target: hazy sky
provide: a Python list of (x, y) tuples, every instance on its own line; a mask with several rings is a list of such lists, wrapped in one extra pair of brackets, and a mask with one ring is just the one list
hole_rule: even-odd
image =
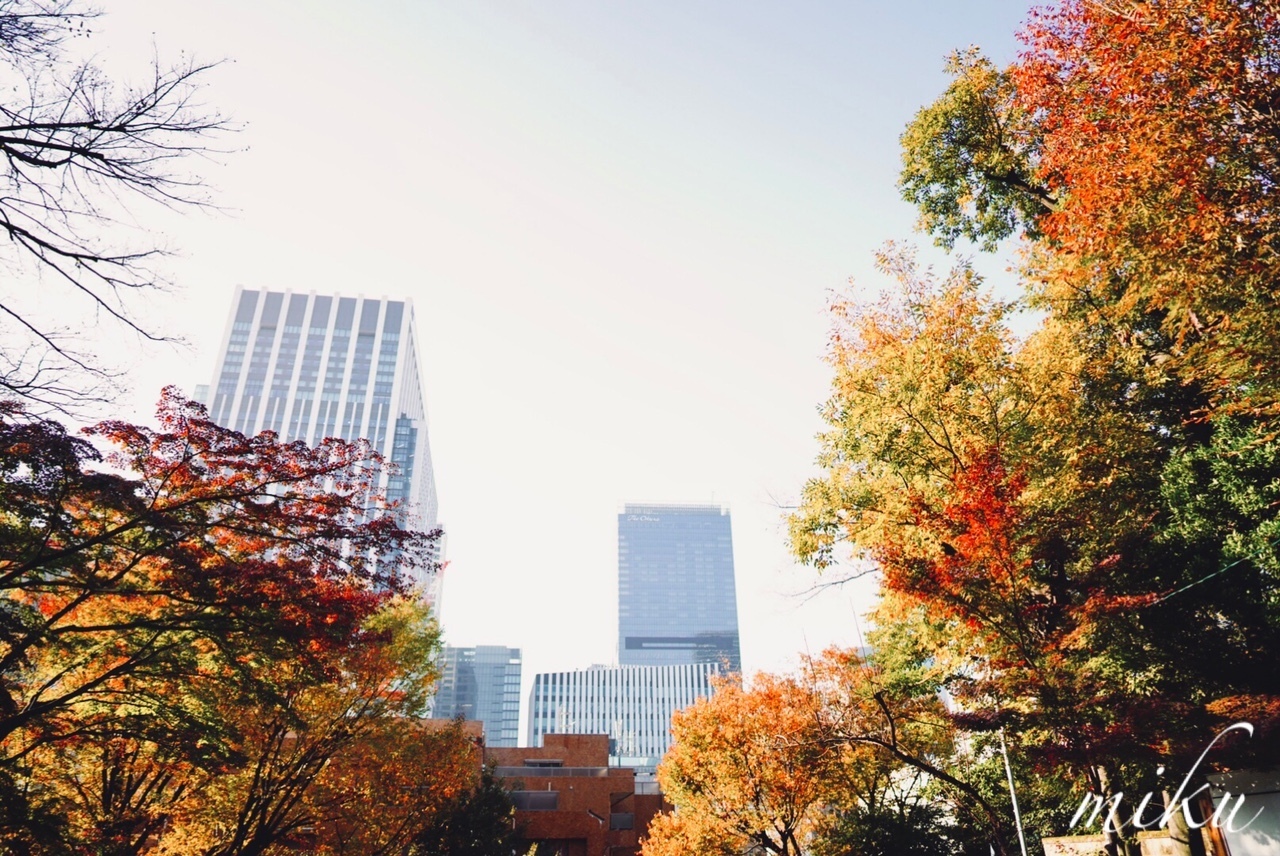
[[(527, 674), (613, 662), (616, 631), (616, 515), (626, 501), (717, 502), (732, 510), (743, 658), (747, 670), (786, 668), (804, 649), (855, 643), (868, 589), (828, 591), (804, 604), (793, 595), (817, 580), (787, 557), (782, 516), (814, 469), (819, 405), (827, 394), (825, 301), (852, 276), (866, 295), (884, 285), (871, 268), (872, 251), (888, 239), (911, 239), (914, 214), (896, 195), (897, 137), (908, 119), (946, 85), (941, 66), (948, 50), (979, 42), (999, 61), (1012, 59), (1024, 2), (501, 2), (327, 2), (110, 0), (89, 44), (112, 73), (143, 77), (150, 57), (227, 61), (209, 74), (202, 99), (244, 127), (222, 145), (237, 150), (202, 167), (223, 214), (135, 212), (180, 254), (168, 266), (181, 291), (151, 300), (146, 317), (188, 341), (188, 348), (140, 350), (105, 323), (92, 332), (100, 352), (127, 361), (133, 379), (128, 416), (146, 418), (162, 385), (208, 383), (234, 285), (411, 298), (416, 310), (442, 519), (448, 531), (443, 623), (450, 643), (520, 645)], [(978, 266), (999, 278), (1004, 262), (986, 258)]]

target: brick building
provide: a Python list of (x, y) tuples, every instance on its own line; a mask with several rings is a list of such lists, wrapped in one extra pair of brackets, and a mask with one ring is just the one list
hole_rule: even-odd
[(654, 815), (669, 808), (651, 783), (637, 782), (635, 769), (609, 766), (609, 736), (601, 734), (547, 734), (540, 748), (486, 748), (485, 761), (496, 767), (496, 775), (510, 791), (517, 808), (517, 820), (527, 840), (540, 843), (539, 856), (634, 856), (639, 853), (639, 843)]

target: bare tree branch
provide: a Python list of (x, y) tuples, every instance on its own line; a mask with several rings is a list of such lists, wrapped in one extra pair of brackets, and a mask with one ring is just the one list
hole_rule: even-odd
[[(104, 317), (147, 342), (167, 341), (167, 335), (140, 322), (135, 310), (144, 293), (168, 285), (156, 267), (165, 251), (124, 223), (131, 204), (143, 201), (171, 208), (209, 206), (201, 180), (184, 167), (192, 159), (220, 154), (211, 143), (231, 125), (198, 101), (201, 82), (212, 65), (192, 62), (168, 68), (157, 62), (144, 86), (115, 86), (95, 66), (67, 61), (62, 43), (73, 35), (88, 35), (87, 24), (97, 13), (80, 8), (76, 0), (0, 0), (0, 78), (14, 81), (0, 93), (0, 237), (0, 258), (18, 271), (32, 272), (53, 291), (60, 307)], [(78, 349), (66, 330), (28, 308), (12, 289), (0, 292), (0, 394), (25, 399), (44, 409), (72, 411), (108, 392), (118, 378), (103, 361)]]

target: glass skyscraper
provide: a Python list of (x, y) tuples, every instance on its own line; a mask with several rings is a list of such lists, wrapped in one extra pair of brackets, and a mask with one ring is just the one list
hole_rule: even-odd
[(734, 673), (741, 669), (730, 514), (720, 506), (627, 504), (618, 518), (619, 616), (618, 662), (622, 665), (716, 664)]
[(483, 723), (486, 745), (490, 747), (513, 747), (518, 746), (521, 672), (522, 664), (520, 649), (501, 646), (477, 646), (473, 647), (446, 647), (444, 653), (444, 668), (438, 691), (433, 702), (432, 717), (449, 719), (459, 716), (468, 720), (478, 720)]
[(652, 772), (671, 744), (670, 726), (673, 713), (711, 694), (716, 673), (741, 671), (731, 530), (729, 512), (720, 506), (627, 504), (618, 518), (619, 620), (618, 668), (596, 666), (589, 669), (536, 675), (530, 699), (528, 738), (531, 746), (541, 745), (544, 735), (554, 733), (607, 733), (611, 740), (611, 761)]
[[(349, 440), (364, 438), (394, 466), (381, 485), (388, 500), (400, 503), (407, 526), (425, 532), (437, 527), (438, 510), (416, 347), (412, 305), (406, 301), (237, 288), (211, 385), (197, 390), (215, 422), (248, 435), (272, 429), (286, 442), (301, 440), (313, 446), (328, 436)], [(419, 582), (438, 591), (438, 580), (423, 573)]]

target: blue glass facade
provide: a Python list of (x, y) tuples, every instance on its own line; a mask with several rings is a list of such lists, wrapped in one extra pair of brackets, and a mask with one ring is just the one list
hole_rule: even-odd
[(618, 518), (619, 647), (618, 662), (622, 665), (664, 665), (714, 663), (735, 673), (741, 670), (731, 527), (729, 511), (718, 506), (627, 505)]
[(257, 305), (258, 292), (243, 292), (234, 311), (232, 326), (224, 347), (222, 366), (215, 385), (215, 397), (210, 406), (211, 418), (220, 425), (226, 425), (230, 421), (232, 401), (237, 391), (246, 348)]
[(522, 661), (520, 649), (501, 646), (479, 646), (475, 647), (446, 647), (444, 653), (444, 668), (438, 691), (433, 703), (432, 717), (451, 719), (457, 717), (484, 722), (485, 744), (492, 747), (515, 747), (518, 743), (519, 710)]
[(256, 420), (273, 348), (283, 295), (275, 292), (267, 292), (253, 347), (247, 374), (242, 389), (239, 413), (234, 425), (234, 429), (245, 434)]
[(351, 298), (340, 298), (335, 322), (329, 338), (329, 354), (312, 444), (318, 446), (325, 437), (340, 436), (337, 432), (338, 413), (342, 391), (346, 377), (347, 358), (350, 344), (356, 301)]
[(373, 408), (371, 416), (369, 436), (376, 448), (384, 448), (388, 423), (388, 416), (395, 377), (401, 325), (404, 307), (403, 302), (391, 301), (387, 305), (373, 395)]
[(290, 384), (293, 375), (306, 307), (307, 295), (293, 294), (290, 298), (284, 328), (281, 335), (276, 365), (273, 374), (270, 393), (262, 425), (264, 430), (270, 430), (280, 434), (283, 426)]

